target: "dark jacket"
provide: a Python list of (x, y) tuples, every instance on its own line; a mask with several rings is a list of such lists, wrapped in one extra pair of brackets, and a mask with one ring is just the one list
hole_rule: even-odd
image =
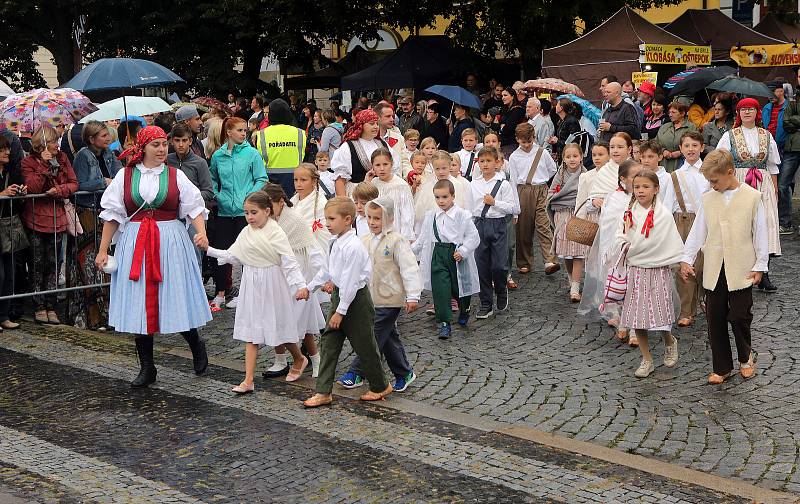
[(448, 128), (443, 118), (439, 115), (436, 120), (432, 123), (426, 121), (427, 126), (426, 129), (426, 135), (434, 138), (438, 145), (438, 149), (445, 149), (449, 146), (448, 141), (449, 137)]
[(462, 149), (461, 136), (464, 130), (475, 127), (474, 119), (470, 117), (466, 117), (460, 120), (455, 123), (454, 127), (449, 139), (449, 152), (454, 153)]
[(19, 173), (21, 167), (21, 163), (24, 157), (24, 153), (20, 139), (14, 132), (4, 129), (0, 129), (0, 133), (9, 140), (10, 146), (9, 163), (5, 166), (12, 173), (15, 171)]
[(785, 143), (783, 146), (785, 151), (792, 152), (796, 152), (800, 151), (800, 103), (798, 103), (799, 97), (790, 102), (787, 100), (788, 104), (784, 110), (783, 115), (783, 129), (786, 135)]
[[(78, 191), (101, 191), (105, 189), (106, 185), (100, 164), (95, 153), (89, 147), (84, 147), (76, 154), (73, 166), (74, 171), (78, 184)], [(122, 164), (113, 154), (109, 149), (104, 149), (101, 154), (108, 172), (108, 177), (113, 179), (117, 172), (122, 169)], [(101, 193), (94, 195), (80, 195), (76, 196), (76, 202), (79, 206), (99, 208), (99, 204)]]
[(54, 173), (49, 163), (43, 160), (39, 154), (33, 154), (24, 159), (22, 163), (22, 174), (28, 189), (28, 194), (42, 194), (55, 187), (58, 191), (58, 195), (54, 198), (48, 197), (42, 197), (27, 201), (22, 213), (22, 220), (26, 227), (42, 233), (62, 232), (66, 230), (67, 220), (63, 199), (67, 198), (79, 188), (72, 166), (64, 152), (59, 151), (55, 159), (59, 162), (59, 169)]
[(558, 140), (553, 149), (556, 153), (560, 154), (565, 146), (567, 140), (570, 135), (581, 131), (581, 127), (578, 119), (572, 115), (568, 114), (558, 124), (556, 128), (555, 135), (558, 139)]
[(170, 153), (167, 158), (167, 164), (184, 172), (187, 177), (200, 191), (203, 198), (206, 203), (213, 201), (215, 197), (212, 184), (209, 166), (205, 159), (198, 156), (190, 150), (185, 158), (181, 159), (176, 152)]
[(610, 130), (603, 132), (598, 132), (597, 139), (600, 140), (609, 141), (614, 134), (618, 132), (624, 132), (630, 135), (632, 139), (641, 139), (638, 113), (635, 107), (623, 100), (616, 106), (608, 106), (602, 115), (603, 119), (611, 124)]
[(422, 126), (423, 121), (420, 115), (414, 110), (409, 114), (401, 114), (399, 122), (399, 129), (403, 135), (409, 129), (414, 129), (420, 132), (421, 136), (423, 132), (424, 127)]
[(517, 125), (526, 121), (524, 109), (518, 105), (502, 112), (500, 122), (499, 137), (501, 146), (516, 144), (516, 139), (515, 130)]

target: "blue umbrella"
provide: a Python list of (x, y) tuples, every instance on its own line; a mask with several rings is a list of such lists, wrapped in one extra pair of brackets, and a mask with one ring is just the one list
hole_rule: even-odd
[(595, 127), (598, 127), (601, 116), (601, 110), (590, 102), (573, 94), (564, 94), (566, 95), (561, 95), (556, 99), (566, 98), (578, 105), (580, 105), (583, 116), (590, 120)]
[(451, 101), (455, 104), (457, 104), (471, 108), (481, 108), (481, 103), (478, 97), (473, 94), (469, 91), (459, 86), (443, 85), (434, 85), (425, 89), (425, 91), (438, 95)]
[(104, 58), (96, 61), (84, 68), (69, 81), (59, 87), (69, 87), (85, 93), (94, 91), (111, 90), (120, 90), (137, 88), (169, 86), (179, 84), (186, 84), (182, 78), (170, 70), (156, 63), (147, 60), (127, 58)]

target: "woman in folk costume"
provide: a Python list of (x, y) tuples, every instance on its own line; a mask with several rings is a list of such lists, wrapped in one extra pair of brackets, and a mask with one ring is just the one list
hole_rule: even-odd
[(240, 284), (240, 299), (235, 316), (233, 338), (246, 343), (245, 368), (245, 379), (231, 390), (238, 395), (254, 392), (254, 377), (259, 346), (266, 345), (274, 347), (285, 345), (293, 357), (293, 365), (286, 378), (289, 382), (297, 380), (302, 374), (309, 362), (301, 353), (298, 346), (299, 333), (294, 302), (307, 299), (309, 295), (305, 280), (285, 233), (272, 217), (272, 200), (261, 190), (246, 196), (244, 207), (247, 226), (240, 232), (233, 245), (227, 251), (208, 247), (208, 255), (216, 258), (222, 263), (243, 264), (243, 271)]
[[(371, 168), (371, 154), (380, 147), (390, 150), (388, 146), (379, 136), (380, 130), (377, 113), (371, 109), (365, 109), (357, 113), (351, 125), (345, 133), (343, 139), (346, 143), (335, 152), (331, 161), (331, 168), (334, 172), (336, 196), (350, 196), (356, 184), (364, 181), (367, 173)], [(400, 169), (399, 160), (393, 155), (393, 172), (397, 173)]]
[(560, 258), (564, 260), (565, 266), (570, 282), (570, 300), (574, 303), (580, 302), (581, 298), (580, 291), (583, 273), (584, 259), (588, 254), (590, 247), (568, 240), (566, 234), (566, 227), (575, 210), (580, 176), (587, 171), (582, 164), (582, 151), (579, 145), (571, 143), (565, 146), (561, 155), (563, 162), (555, 176), (549, 191), (547, 206), (548, 215), (555, 230), (552, 250)]
[[(314, 237), (310, 227), (296, 210), (280, 185), (269, 183), (264, 186), (263, 191), (271, 198), (273, 215), (286, 235), (293, 252), (306, 282), (310, 282), (318, 270), (325, 265), (325, 256)], [(315, 338), (327, 324), (316, 293), (310, 293), (308, 300), (294, 302), (295, 316), (298, 328), (298, 341), (302, 340), (312, 365), (312, 377), (318, 377), (320, 359)], [(275, 363), (266, 373), (281, 371), (287, 368), (284, 346), (278, 346), (276, 350)], [(267, 378), (275, 375), (271, 373), (268, 376), (265, 372)]]
[(105, 268), (109, 259), (108, 250), (113, 238), (116, 242), (115, 261), (118, 266), (111, 275), (109, 323), (116, 331), (137, 334), (135, 341), (141, 368), (131, 387), (145, 387), (155, 382), (157, 373), (153, 359), (153, 334), (181, 332), (192, 350), (194, 369), (197, 374), (204, 373), (208, 363), (204, 342), (199, 337), (197, 328), (206, 324), (211, 317), (194, 247), (186, 232), (185, 218), (197, 231), (193, 241), (199, 246), (207, 246), (205, 227), (206, 208), (201, 193), (182, 171), (165, 165), (168, 149), (167, 136), (161, 128), (150, 126), (139, 131), (135, 146), (120, 154), (129, 160), (126, 168), (118, 172), (101, 197), (101, 217), (104, 222), (102, 237), (95, 261), (98, 268)]
[[(781, 161), (777, 145), (769, 131), (756, 125), (761, 116), (758, 102), (752, 98), (744, 98), (737, 103), (734, 127), (723, 134), (717, 146), (718, 149), (730, 151), (733, 156), (736, 175), (738, 180), (760, 191), (765, 209), (770, 257), (781, 255), (781, 250), (777, 204), (777, 177), (779, 172), (778, 165)], [(771, 283), (768, 274), (764, 273), (759, 287), (769, 292), (777, 290)]]
[(675, 367), (678, 357), (677, 341), (671, 333), (672, 325), (676, 321), (675, 288), (673, 273), (670, 268), (681, 261), (683, 253), (683, 243), (671, 211), (658, 201), (659, 179), (653, 171), (641, 171), (633, 179), (633, 194), (624, 218), (624, 225), (618, 228), (613, 249), (616, 253), (626, 248), (627, 276), (627, 287), (620, 320), (622, 326), (634, 329), (642, 356), (641, 362), (634, 376), (641, 378), (647, 377), (655, 369), (648, 342), (648, 331), (662, 332), (665, 345), (664, 366)]

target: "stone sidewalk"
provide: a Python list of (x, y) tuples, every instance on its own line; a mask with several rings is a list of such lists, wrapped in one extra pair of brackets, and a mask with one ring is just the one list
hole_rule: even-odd
[[(641, 358), (639, 352), (615, 341), (611, 329), (581, 319), (567, 301), (568, 281), (561, 273), (548, 278), (539, 272), (515, 276), (521, 287), (512, 294), (510, 311), (485, 321), (472, 321), (467, 331), (455, 330), (453, 339), (444, 343), (436, 338), (433, 320), (421, 310), (400, 318), (399, 329), (418, 378), (404, 395), (408, 399), (506, 423), (524, 425), (726, 477), (738, 478), (768, 488), (800, 493), (800, 473), (797, 469), (800, 443), (800, 386), (798, 382), (800, 339), (797, 302), (800, 288), (795, 280), (800, 272), (800, 244), (796, 236), (783, 240), (784, 256), (772, 262), (772, 281), (781, 288), (776, 295), (755, 291), (753, 348), (758, 352), (757, 377), (745, 383), (738, 376), (718, 388), (705, 384), (710, 368), (710, 354), (703, 315), (690, 330), (677, 330), (681, 357), (676, 369), (658, 368), (648, 379), (638, 380), (632, 375)], [(214, 357), (243, 361), (243, 347), (231, 339), (234, 312), (227, 310), (216, 315), (215, 320), (202, 332)], [(654, 357), (659, 364), (663, 357), (663, 342), (654, 341)], [(169, 336), (161, 342), (183, 348), (181, 337)], [(352, 358), (346, 345), (340, 369)], [(271, 351), (265, 351), (261, 363), (271, 362)]]

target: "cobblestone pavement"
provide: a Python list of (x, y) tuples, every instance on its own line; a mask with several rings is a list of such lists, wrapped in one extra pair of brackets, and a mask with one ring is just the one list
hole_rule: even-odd
[[(521, 424), (726, 477), (733, 477), (769, 488), (800, 493), (798, 454), (800, 443), (800, 378), (798, 315), (800, 244), (797, 237), (783, 238), (784, 256), (772, 262), (772, 280), (781, 289), (775, 294), (754, 293), (753, 346), (758, 353), (757, 376), (746, 383), (738, 376), (718, 388), (705, 384), (711, 363), (704, 316), (691, 328), (677, 330), (681, 357), (676, 369), (658, 368), (648, 379), (638, 380), (632, 375), (640, 360), (640, 352), (616, 341), (610, 329), (581, 319), (566, 299), (569, 287), (563, 274), (545, 277), (539, 270), (526, 276), (514, 275), (521, 287), (512, 294), (510, 311), (486, 321), (472, 321), (467, 331), (455, 330), (453, 339), (445, 343), (435, 338), (433, 319), (422, 311), (400, 317), (399, 327), (410, 359), (419, 378), (404, 395), (413, 400), (511, 424)], [(231, 339), (234, 310), (225, 310), (203, 332), (212, 353), (221, 358), (243, 360), (243, 347)], [(654, 357), (658, 364), (663, 357), (663, 342), (655, 341)], [(181, 337), (168, 337), (163, 341), (183, 348)], [(353, 357), (344, 352), (340, 369)], [(262, 362), (271, 361), (271, 352), (264, 352)]]
[(240, 378), (240, 372), (213, 366), (206, 377), (194, 377), (187, 359), (158, 353), (159, 381), (150, 390), (131, 390), (127, 383), (138, 370), (127, 345), (90, 336), (79, 338), (44, 337), (17, 331), (0, 338), (0, 472), (0, 501), (5, 502), (397, 502), (454, 503), (528, 502), (743, 503), (749, 501), (577, 455), (504, 436), (403, 413), (385, 407), (339, 398), (335, 408), (304, 410), (299, 399), (308, 394), (304, 389), (275, 381), (259, 383), (256, 394), (236, 398), (228, 388)]

